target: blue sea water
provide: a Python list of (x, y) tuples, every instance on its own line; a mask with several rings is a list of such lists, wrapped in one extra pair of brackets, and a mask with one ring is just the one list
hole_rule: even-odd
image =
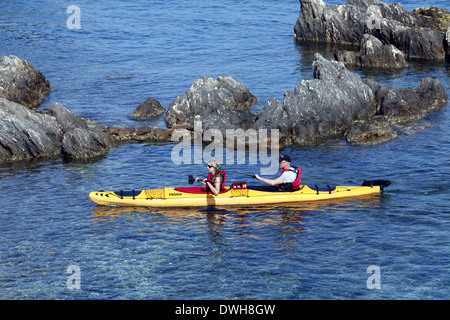
[[(135, 189), (185, 185), (189, 174), (200, 175), (207, 171), (204, 165), (174, 165), (170, 157), (174, 144), (133, 143), (120, 145), (103, 158), (89, 163), (68, 163), (58, 160), (21, 163), (0, 167), (0, 299), (274, 299), (291, 300), (314, 299), (448, 299), (450, 286), (449, 195), (449, 105), (444, 109), (421, 120), (396, 139), (380, 146), (350, 146), (340, 139), (309, 147), (290, 147), (285, 150), (303, 170), (303, 181), (307, 184), (359, 185), (364, 179), (389, 179), (393, 184), (380, 196), (342, 201), (287, 205), (189, 209), (113, 208), (97, 206), (88, 199), (89, 191), (103, 189)], [(166, 108), (199, 77), (231, 76), (248, 87), (259, 100), (253, 111), (258, 112), (272, 96), (282, 101), (285, 90), (291, 90), (303, 79), (312, 79), (311, 61), (315, 51), (330, 56), (330, 49), (323, 45), (293, 43), (293, 28), (298, 17), (300, 5), (298, 0), (148, 1), (45, 1), (3, 0), (0, 21), (0, 56), (12, 54), (29, 61), (47, 77), (53, 89), (40, 108), (59, 102), (78, 115), (111, 126), (165, 125), (162, 117), (149, 121), (134, 121), (129, 114), (148, 97), (156, 98)], [(366, 72), (355, 70), (359, 74), (393, 86), (417, 87), (421, 79), (428, 76), (438, 78), (449, 93), (449, 66), (444, 63), (413, 62), (406, 70), (391, 72)], [(229, 181), (245, 179), (231, 170), (257, 173), (260, 165), (226, 165)], [(450, 9), (445, 0), (423, 1), (400, 1), (408, 10), (427, 5)], [(66, 24), (70, 4), (80, 7), (80, 29), (69, 29)], [(369, 289), (367, 283), (372, 274), (366, 271), (373, 265), (379, 267), (380, 289)], [(70, 289), (70, 266), (79, 266), (80, 288)]]

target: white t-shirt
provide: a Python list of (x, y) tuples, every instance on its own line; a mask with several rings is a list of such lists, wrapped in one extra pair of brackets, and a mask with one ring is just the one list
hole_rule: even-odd
[(297, 176), (293, 171), (285, 171), (280, 177), (281, 181), (284, 183), (290, 183), (294, 182)]

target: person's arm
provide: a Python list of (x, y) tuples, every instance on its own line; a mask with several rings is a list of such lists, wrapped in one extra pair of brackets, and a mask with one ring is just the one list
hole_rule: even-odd
[(272, 186), (276, 185), (283, 184), (283, 182), (279, 177), (275, 179), (271, 179), (260, 177), (259, 175), (255, 174), (255, 179), (263, 182), (269, 185), (273, 185)]
[(221, 187), (221, 181), (220, 177), (216, 177), (216, 178), (214, 182), (214, 186), (213, 183), (212, 185), (210, 181), (206, 180), (205, 185), (209, 187), (211, 191), (214, 195), (218, 195), (220, 191)]

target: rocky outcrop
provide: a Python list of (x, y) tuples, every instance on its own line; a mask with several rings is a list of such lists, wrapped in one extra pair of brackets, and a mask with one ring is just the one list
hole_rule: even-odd
[(408, 64), (403, 53), (394, 46), (392, 45), (384, 45), (380, 40), (373, 36), (365, 33), (362, 40), (358, 51), (336, 50), (333, 56), (334, 60), (342, 62), (347, 66), (355, 66), (365, 68), (392, 69), (398, 69), (407, 67)]
[(189, 90), (175, 99), (170, 106), (164, 117), (167, 124), (168, 128), (186, 128), (192, 130), (194, 129), (194, 119), (202, 120), (203, 130), (211, 128), (220, 129), (223, 133), (227, 129), (240, 128), (245, 130), (252, 127), (256, 117), (250, 112), (250, 108), (258, 101), (244, 85), (236, 81), (231, 77), (220, 77), (216, 79), (202, 77), (194, 82)]
[[(258, 116), (257, 122), (257, 128), (277, 128), (286, 136), (287, 143), (302, 145), (308, 145), (321, 140), (339, 136), (342, 136), (355, 119), (366, 119), (376, 112), (376, 106), (372, 89), (357, 75), (347, 70), (343, 64), (324, 59), (321, 55), (316, 54), (313, 64), (314, 72), (314, 80), (302, 80), (293, 91), (288, 90), (284, 96), (283, 105), (273, 100), (267, 104)], [(268, 119), (273, 111), (278, 115), (278, 119), (274, 122)]]
[(445, 60), (444, 43), (445, 32), (433, 29), (428, 17), (408, 11), (399, 3), (385, 4), (378, 0), (348, 0), (346, 4), (329, 5), (321, 0), (300, 0), (301, 6), (300, 14), (294, 29), (294, 41), (309, 41), (359, 45), (364, 35), (369, 34), (373, 35), (386, 45), (393, 45), (405, 54), (406, 59), (417, 58), (432, 60)]
[(45, 79), (44, 75), (33, 67), (29, 62), (20, 59), (15, 56), (9, 55), (11, 56), (4, 56), (0, 58), (0, 96), (10, 101), (19, 103), (26, 107), (32, 108), (40, 106), (41, 100), (42, 99), (47, 96), (51, 89), (49, 81)]
[(49, 115), (36, 112), (28, 109), (22, 105), (0, 97), (0, 162), (23, 160), (28, 160), (36, 158), (52, 157), (59, 156), (61, 152), (61, 142), (63, 138), (63, 131), (55, 118)]
[(0, 97), (0, 163), (2, 162), (61, 157), (72, 160), (88, 160), (106, 154), (112, 146), (113, 140), (104, 127), (89, 127), (85, 120), (74, 115), (60, 104), (53, 103), (48, 110), (36, 111), (28, 109), (22, 105)]
[(139, 120), (144, 120), (151, 119), (160, 115), (164, 113), (166, 110), (156, 99), (152, 98), (148, 98), (148, 99), (139, 105), (137, 109), (133, 111), (131, 115), (134, 119)]
[(330, 138), (347, 137), (350, 143), (374, 144), (387, 141), (395, 137), (396, 133), (391, 130), (392, 126), (405, 124), (410, 121), (418, 119), (429, 113), (445, 106), (448, 101), (448, 97), (444, 87), (438, 80), (429, 78), (423, 79), (417, 89), (405, 88), (394, 88), (379, 84), (371, 80), (363, 80), (358, 75), (347, 70), (342, 63), (328, 60), (324, 58), (319, 54), (315, 54), (313, 63), (314, 79), (310, 80), (304, 80), (296, 86), (295, 91), (286, 91), (282, 104), (275, 99), (271, 99), (257, 117), (256, 128), (278, 129), (284, 134), (286, 144), (309, 145)]

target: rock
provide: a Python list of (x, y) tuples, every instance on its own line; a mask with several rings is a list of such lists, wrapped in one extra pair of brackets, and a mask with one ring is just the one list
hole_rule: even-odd
[(88, 126), (85, 120), (81, 119), (81, 118), (76, 116), (59, 103), (52, 103), (51, 107), (45, 112), (48, 114), (56, 118), (56, 120), (60, 125), (64, 133), (68, 132), (75, 128), (87, 128)]
[(166, 110), (156, 99), (152, 98), (148, 98), (147, 100), (140, 104), (136, 110), (131, 114), (136, 120), (144, 120), (153, 118), (160, 115), (166, 111)]
[(98, 127), (94, 128), (74, 128), (65, 134), (62, 143), (62, 154), (65, 159), (74, 160), (89, 160), (106, 154), (110, 149), (112, 147), (113, 141), (108, 132), (101, 128)]
[(282, 104), (275, 98), (271, 98), (257, 116), (255, 124), (255, 128), (277, 129), (285, 136), (290, 135), (289, 119), (288, 114), (286, 110)]
[(59, 156), (61, 152), (61, 144), (63, 137), (63, 133), (60, 126), (54, 117), (36, 112), (28, 109), (22, 105), (0, 97), (0, 162), (4, 162), (22, 160), (26, 160)]
[(394, 88), (377, 83), (371, 80), (361, 79), (358, 75), (347, 70), (342, 63), (328, 60), (316, 53), (313, 60), (314, 80), (304, 80), (296, 86), (294, 91), (286, 91), (282, 104), (275, 99), (271, 99), (257, 117), (255, 124), (257, 129), (270, 128), (279, 129), (285, 137), (285, 144), (308, 145), (330, 138), (346, 138), (352, 144), (373, 144), (385, 142), (396, 137), (396, 132), (391, 126), (403, 125), (413, 120), (419, 119), (430, 112), (435, 111), (445, 106), (448, 101), (446, 90), (438, 80), (430, 78), (423, 79), (417, 89), (405, 88)]
[(20, 59), (15, 56), (9, 55), (11, 56), (4, 56), (0, 58), (0, 97), (6, 98), (8, 100), (19, 103), (24, 106), (31, 108), (40, 106), (41, 100), (42, 99), (47, 96), (51, 89), (49, 81), (45, 79), (44, 75), (33, 67), (29, 62)]
[(450, 12), (444, 9), (439, 8), (431, 6), (427, 7), (417, 8), (412, 11), (412, 12), (418, 15), (423, 16), (428, 24), (426, 26), (432, 29), (441, 31), (446, 32), (450, 26)]
[(154, 127), (150, 127), (146, 126), (137, 128), (124, 126), (120, 128), (114, 127), (108, 127), (107, 129), (109, 133), (116, 142), (130, 141), (153, 142), (159, 142), (170, 141), (171, 136), (173, 129), (160, 128)]
[(397, 135), (396, 131), (392, 129), (392, 128), (388, 121), (382, 116), (382, 121), (378, 120), (371, 122), (359, 121), (355, 121), (353, 125), (349, 131), (346, 135), (346, 139), (349, 144), (354, 145), (375, 145), (387, 142), (395, 138)]
[(387, 117), (391, 125), (402, 125), (414, 120), (419, 119), (431, 112), (436, 111), (444, 107), (448, 101), (448, 96), (446, 90), (437, 79), (429, 78), (424, 78), (416, 89), (400, 87), (396, 88), (380, 84), (368, 79), (364, 80), (372, 89), (375, 95), (375, 99), (377, 106), (377, 114), (382, 115)]
[(224, 133), (226, 129), (231, 129), (240, 128), (245, 130), (253, 126), (255, 116), (250, 112), (250, 108), (258, 101), (244, 85), (236, 81), (231, 77), (220, 77), (216, 79), (202, 77), (193, 83), (189, 90), (179, 96), (173, 101), (165, 115), (165, 120), (167, 124), (168, 128), (186, 128), (192, 130), (194, 129), (194, 119), (198, 119), (202, 121), (203, 131), (212, 128), (220, 130)]
[(404, 68), (408, 66), (404, 54), (393, 45), (384, 45), (380, 40), (373, 36), (365, 33), (362, 40), (358, 51), (357, 52), (342, 50), (336, 50), (333, 56), (334, 60), (342, 62), (347, 66), (350, 65), (361, 67), (370, 68), (395, 69)]
[(113, 140), (105, 128), (99, 127), (94, 128), (88, 127), (84, 120), (74, 115), (63, 106), (54, 102), (48, 110), (40, 111), (31, 110), (15, 102), (0, 98), (0, 163), (3, 162), (38, 159), (43, 158), (53, 158), (62, 156), (66, 159), (75, 160), (84, 160), (97, 157), (106, 154), (112, 146)]
[(328, 5), (321, 0), (300, 0), (301, 4), (300, 14), (294, 29), (294, 40), (298, 42), (303, 41), (310, 41), (358, 45), (366, 33), (376, 36), (383, 44), (393, 45), (405, 54), (407, 59), (418, 58), (433, 60), (441, 60), (445, 58), (443, 41), (444, 37), (444, 32), (432, 29), (427, 18), (421, 15), (409, 12), (399, 3), (386, 4), (376, 0), (348, 0), (346, 4)]
[(258, 116), (256, 127), (261, 129), (266, 127), (267, 121), (262, 121), (266, 116), (264, 115), (274, 112), (277, 116), (276, 120), (278, 124), (271, 127), (278, 127), (286, 137), (288, 143), (303, 145), (308, 145), (321, 140), (343, 135), (351, 123), (356, 119), (366, 119), (376, 112), (373, 93), (370, 87), (363, 82), (359, 76), (347, 70), (342, 63), (326, 60), (319, 54), (315, 54), (313, 63), (314, 73), (314, 80), (304, 80), (296, 86), (294, 91), (288, 90), (285, 94), (283, 102), (284, 107), (273, 101), (264, 108)]

